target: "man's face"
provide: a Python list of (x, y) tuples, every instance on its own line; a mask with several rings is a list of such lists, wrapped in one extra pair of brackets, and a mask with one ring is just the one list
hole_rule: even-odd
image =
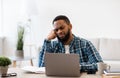
[(65, 42), (69, 39), (70, 35), (71, 28), (69, 27), (71, 27), (69, 23), (69, 25), (63, 20), (58, 20), (54, 22), (54, 29), (58, 39), (62, 42), (64, 43)]

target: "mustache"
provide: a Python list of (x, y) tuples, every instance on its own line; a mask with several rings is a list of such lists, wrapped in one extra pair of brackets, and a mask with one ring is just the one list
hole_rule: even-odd
[(63, 43), (67, 41), (69, 39), (70, 35), (70, 30), (68, 30), (68, 31), (64, 38), (61, 39), (57, 34), (57, 36), (58, 40)]

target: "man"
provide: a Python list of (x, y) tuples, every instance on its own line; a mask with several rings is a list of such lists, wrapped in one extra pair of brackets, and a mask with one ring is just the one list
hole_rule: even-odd
[[(80, 58), (80, 62), (81, 70), (79, 71), (84, 72), (91, 71), (91, 70), (96, 72), (97, 70), (97, 62), (103, 62), (101, 57), (96, 49), (91, 42), (86, 40), (82, 38), (77, 37), (73, 34), (71, 30), (72, 30), (72, 24), (71, 24), (69, 19), (67, 19), (69, 18), (63, 15), (60, 15), (56, 17), (53, 21), (53, 27), (54, 29), (52, 30), (44, 41), (44, 43), (41, 51), (39, 57), (39, 67), (45, 66), (44, 65), (44, 56), (45, 52), (56, 53), (74, 53), (79, 54)], [(57, 38), (57, 40), (55, 41), (52, 40), (54, 39)]]

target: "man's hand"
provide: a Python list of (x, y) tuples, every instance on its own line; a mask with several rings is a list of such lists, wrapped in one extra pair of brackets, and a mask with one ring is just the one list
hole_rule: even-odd
[(47, 37), (47, 40), (51, 40), (56, 38), (56, 34), (54, 30), (52, 30)]

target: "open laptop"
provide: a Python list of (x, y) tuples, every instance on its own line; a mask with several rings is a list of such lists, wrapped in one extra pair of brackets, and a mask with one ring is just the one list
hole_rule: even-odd
[(77, 54), (71, 54), (57, 53), (45, 53), (45, 67), (46, 75), (49, 76), (56, 76), (71, 77), (79, 77), (80, 76), (80, 72), (79, 59), (79, 55)]

